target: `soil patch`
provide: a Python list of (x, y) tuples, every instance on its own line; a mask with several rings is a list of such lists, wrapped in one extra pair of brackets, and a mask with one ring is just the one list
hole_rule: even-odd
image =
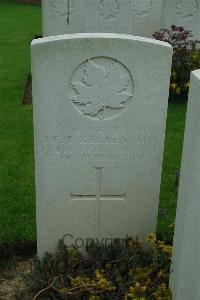
[(33, 256), (36, 254), (37, 248), (37, 242), (35, 241), (16, 241), (12, 243), (8, 243), (0, 244), (0, 263), (1, 265), (1, 260), (5, 259), (9, 259), (13, 257), (19, 256), (24, 257), (28, 257)]
[(32, 78), (30, 73), (27, 78), (27, 81), (26, 82), (24, 94), (22, 102), (23, 105), (31, 105), (32, 103)]
[(21, 257), (16, 257), (6, 261), (1, 261), (0, 268), (0, 300), (28, 300), (33, 299), (34, 295), (30, 295), (30, 293), (28, 287), (26, 283), (25, 276), (26, 276), (32, 273), (36, 258), (32, 257), (31, 257), (24, 259)]
[(30, 289), (27, 283), (27, 279), (28, 275), (32, 273), (36, 262), (36, 245), (37, 245), (36, 241), (14, 241), (16, 242), (0, 244), (0, 300), (28, 300), (33, 299), (33, 295), (30, 294)]

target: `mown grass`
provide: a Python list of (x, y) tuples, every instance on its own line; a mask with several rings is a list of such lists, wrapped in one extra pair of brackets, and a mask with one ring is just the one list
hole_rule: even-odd
[[(4, 242), (22, 239), (36, 239), (35, 220), (35, 202), (34, 179), (33, 135), (32, 120), (32, 108), (21, 104), (27, 75), (30, 71), (30, 42), (35, 35), (41, 34), (41, 14), (40, 7), (16, 3), (14, 0), (0, 0), (0, 159), (0, 242)], [(176, 193), (174, 185), (175, 173), (180, 167), (183, 133), (185, 120), (186, 104), (170, 104), (168, 112), (166, 139), (161, 190), (161, 194), (160, 209), (161, 213), (158, 219), (158, 232), (168, 232), (168, 226), (174, 221), (176, 202)]]
[(40, 8), (36, 6), (18, 4), (14, 1), (4, 0), (0, 0), (0, 159), (0, 240), (1, 242), (19, 239), (32, 239), (36, 238), (35, 227), (35, 204), (34, 181), (33, 135), (32, 120), (32, 108), (27, 106), (22, 106), (22, 98), (27, 75), (30, 71), (30, 50), (29, 45), (34, 36), (41, 33), (41, 15)]
[(187, 106), (186, 103), (170, 103), (168, 110), (167, 124), (165, 142), (165, 146), (162, 177), (160, 196), (160, 200), (158, 221), (157, 232), (169, 233), (174, 228), (170, 229), (169, 226), (173, 224), (175, 220), (177, 193), (175, 183), (176, 173), (180, 171), (182, 149), (185, 123), (186, 110)]

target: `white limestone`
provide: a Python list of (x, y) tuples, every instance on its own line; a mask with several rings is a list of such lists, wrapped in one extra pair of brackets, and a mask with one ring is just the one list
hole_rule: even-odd
[(65, 35), (34, 40), (32, 46), (33, 99), (34, 109), (35, 146), (38, 252), (40, 258), (45, 251), (55, 252), (57, 241), (66, 234), (66, 243), (69, 247), (77, 238), (80, 246), (81, 239), (94, 238), (124, 238), (128, 235), (134, 237), (138, 234), (141, 239), (156, 228), (157, 210), (158, 206), (167, 105), (172, 49), (168, 44), (149, 39), (124, 35), (104, 33), (106, 34), (83, 34)]
[(43, 0), (42, 4), (43, 10), (43, 35), (46, 36), (69, 33), (86, 32), (106, 32), (130, 34), (151, 37), (154, 32), (160, 29), (161, 23), (163, 0)]
[(191, 30), (193, 35), (195, 39), (200, 39), (200, 0), (165, 0), (164, 3), (163, 14), (162, 27), (166, 28), (170, 28), (171, 25), (182, 26), (187, 30)]
[(164, 0), (132, 0), (133, 2), (133, 21), (132, 34), (140, 36), (143, 36), (152, 38), (152, 36), (155, 32), (160, 30), (161, 28), (162, 16)]
[(199, 237), (200, 227), (200, 164), (200, 120), (199, 116), (200, 108), (200, 69), (191, 73), (191, 86), (189, 95), (184, 142), (179, 192), (178, 200), (175, 231), (173, 248), (172, 267), (171, 266), (172, 271), (170, 280), (170, 284), (173, 294), (173, 300), (186, 300), (190, 299), (195, 300), (200, 300), (200, 264), (199, 257), (200, 241)]

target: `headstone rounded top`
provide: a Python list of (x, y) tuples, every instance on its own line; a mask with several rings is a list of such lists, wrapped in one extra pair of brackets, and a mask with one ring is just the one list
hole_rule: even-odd
[(134, 41), (138, 43), (145, 43), (150, 44), (153, 46), (159, 46), (163, 47), (164, 46), (172, 49), (172, 47), (169, 43), (161, 41), (154, 39), (144, 37), (125, 34), (111, 33), (77, 33), (75, 34), (66, 34), (51, 36), (46, 37), (37, 39), (34, 39), (31, 44), (33, 46), (38, 45), (36, 44), (40, 45), (53, 42), (55, 45), (57, 41), (58, 42), (61, 42), (67, 40), (88, 39), (92, 39), (99, 40), (97, 39), (114, 40), (127, 40)]

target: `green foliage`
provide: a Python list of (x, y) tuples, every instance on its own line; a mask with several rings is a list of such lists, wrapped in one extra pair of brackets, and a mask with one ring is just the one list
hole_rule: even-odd
[(172, 25), (170, 30), (166, 29), (162, 29), (161, 31), (154, 33), (153, 37), (159, 40), (167, 42), (173, 47), (172, 74), (171, 75), (170, 90), (169, 99), (175, 101), (182, 101), (187, 99), (189, 87), (190, 79), (190, 71), (200, 68), (200, 41), (193, 39), (192, 31), (186, 31), (183, 27), (179, 27)]
[(82, 256), (76, 248), (67, 249), (65, 245), (61, 242), (55, 255), (46, 255), (42, 263), (38, 263), (37, 267), (34, 273), (32, 274), (33, 278), (37, 278), (38, 291), (36, 293), (34, 300), (39, 299), (50, 299), (73, 300), (77, 299), (102, 300), (112, 299), (137, 300), (171, 300), (171, 294), (168, 285), (172, 247), (166, 244), (162, 241), (157, 240), (155, 234), (151, 233), (148, 237), (148, 251), (144, 251), (142, 245), (139, 240), (128, 239), (122, 244), (117, 241), (109, 246), (101, 246), (94, 244), (87, 249), (87, 254)]

